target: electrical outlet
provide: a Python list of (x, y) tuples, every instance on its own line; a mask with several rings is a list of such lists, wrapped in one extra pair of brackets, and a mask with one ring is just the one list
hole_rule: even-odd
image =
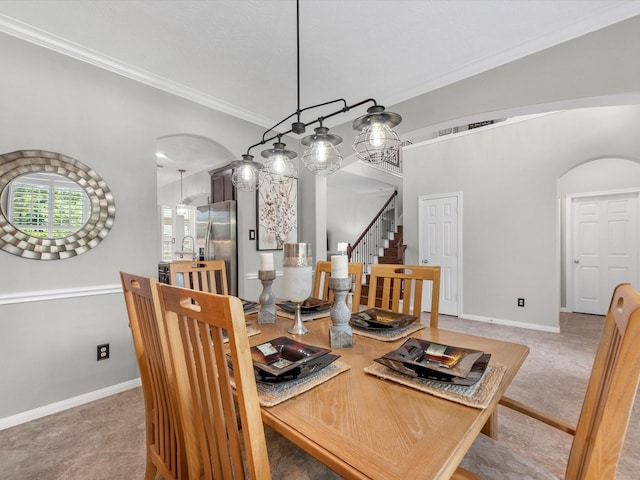
[(109, 358), (109, 343), (105, 344), (97, 345), (97, 361), (104, 360)]
[(525, 307), (525, 299), (523, 298), (518, 298), (517, 301), (517, 306), (520, 307)]

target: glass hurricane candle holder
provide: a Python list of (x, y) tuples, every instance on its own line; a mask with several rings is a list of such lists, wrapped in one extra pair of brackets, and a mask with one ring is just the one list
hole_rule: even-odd
[(313, 262), (311, 248), (311, 244), (305, 243), (284, 243), (283, 268), (283, 297), (295, 304), (295, 314), (293, 323), (288, 332), (292, 334), (306, 334), (308, 330), (303, 323), (301, 313), (301, 304), (310, 296), (312, 289), (312, 268)]

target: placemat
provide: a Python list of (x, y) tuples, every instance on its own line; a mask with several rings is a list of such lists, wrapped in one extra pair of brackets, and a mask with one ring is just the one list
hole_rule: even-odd
[(391, 342), (408, 336), (426, 327), (425, 325), (418, 323), (414, 323), (397, 329), (375, 330), (367, 330), (351, 325), (354, 334), (383, 341)]
[[(247, 336), (250, 337), (257, 335), (261, 333), (261, 330), (253, 326), (247, 326)], [(224, 343), (228, 343), (229, 339), (225, 336), (224, 340), (223, 341)]]
[(483, 409), (489, 405), (497, 389), (507, 368), (500, 364), (489, 364), (484, 374), (478, 382), (471, 386), (448, 385), (422, 378), (414, 378), (404, 375), (378, 363), (374, 363), (364, 368), (365, 372), (427, 393), (471, 407)]
[[(346, 363), (337, 360), (319, 371), (301, 379), (271, 384), (267, 383), (257, 382), (258, 395), (260, 404), (265, 407), (271, 407), (297, 396), (352, 368)], [(235, 380), (233, 376), (233, 372), (230, 371), (231, 377), (231, 384), (235, 389)]]
[[(326, 309), (318, 312), (308, 313), (302, 313), (301, 315), (303, 322), (305, 322), (321, 318), (330, 317), (330, 309)], [(286, 312), (278, 307), (278, 315), (290, 319), (294, 319), (296, 314), (292, 313)]]

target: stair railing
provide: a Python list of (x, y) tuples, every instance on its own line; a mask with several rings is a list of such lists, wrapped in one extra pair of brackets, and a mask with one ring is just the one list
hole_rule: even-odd
[(396, 189), (363, 232), (353, 244), (349, 244), (347, 248), (347, 253), (350, 262), (364, 263), (364, 273), (369, 273), (371, 264), (376, 263), (375, 259), (379, 254), (380, 247), (384, 247), (384, 242), (388, 237), (388, 232), (395, 232), (396, 225), (395, 216), (396, 198), (398, 193)]

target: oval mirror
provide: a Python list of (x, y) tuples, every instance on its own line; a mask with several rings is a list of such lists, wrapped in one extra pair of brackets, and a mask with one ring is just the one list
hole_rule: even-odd
[(63, 259), (84, 253), (98, 244), (108, 234), (115, 217), (115, 207), (112, 195), (105, 183), (94, 171), (75, 159), (53, 152), (31, 150), (8, 153), (0, 156), (0, 249), (21, 257), (46, 260)]

